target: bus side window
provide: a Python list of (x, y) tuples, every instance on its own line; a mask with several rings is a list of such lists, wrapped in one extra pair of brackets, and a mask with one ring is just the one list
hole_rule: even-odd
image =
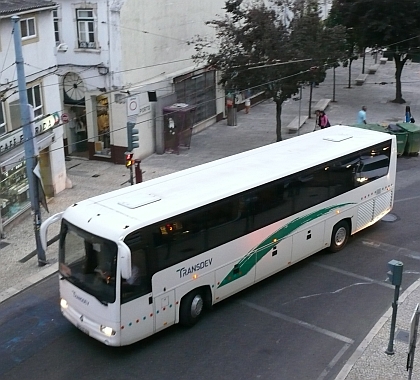
[(187, 213), (181, 216), (178, 216), (176, 220), (167, 220), (166, 222), (160, 223), (154, 233), (155, 249), (159, 270), (163, 269), (194, 256), (200, 253), (204, 252), (204, 227), (200, 217), (197, 211), (191, 213)]
[(243, 201), (240, 196), (235, 196), (208, 206), (203, 211), (203, 218), (206, 222), (206, 249), (211, 249), (226, 243), (239, 237), (247, 232), (247, 215), (246, 208)]
[(357, 172), (357, 177), (356, 181), (361, 185), (362, 184), (376, 179), (387, 175), (389, 167), (389, 158), (384, 155), (380, 155), (376, 156), (362, 156), (360, 160), (360, 165)]

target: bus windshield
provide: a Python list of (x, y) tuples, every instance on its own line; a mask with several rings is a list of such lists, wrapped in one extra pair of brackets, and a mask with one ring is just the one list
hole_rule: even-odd
[(113, 242), (98, 236), (91, 234), (76, 227), (63, 219), (61, 229), (61, 234), (59, 248), (59, 271), (64, 279), (98, 299), (101, 303), (106, 304), (115, 302), (116, 289), (116, 285), (115, 281), (116, 275), (117, 245)]

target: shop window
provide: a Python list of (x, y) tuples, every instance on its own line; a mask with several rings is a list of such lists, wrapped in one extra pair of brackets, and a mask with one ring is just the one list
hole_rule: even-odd
[(22, 162), (7, 171), (2, 171), (0, 175), (0, 208), (2, 223), (6, 222), (17, 214), (27, 209), (30, 204), (28, 181), (26, 175), (26, 165)]
[(0, 104), (0, 135), (1, 135), (5, 134), (6, 130), (6, 126), (4, 114), (3, 108), (3, 104), (1, 102)]
[(111, 156), (110, 141), (109, 115), (108, 97), (101, 95), (96, 98), (97, 106), (97, 130), (95, 142), (95, 155)]
[(79, 48), (88, 49), (96, 49), (95, 34), (95, 26), (94, 9), (77, 9), (76, 12), (77, 24), (78, 40)]

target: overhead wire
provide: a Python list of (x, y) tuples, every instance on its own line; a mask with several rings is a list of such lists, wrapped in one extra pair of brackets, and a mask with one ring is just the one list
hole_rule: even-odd
[[(266, 67), (288, 64), (313, 60), (313, 58), (309, 58), (300, 60), (283, 62), (277, 62), (273, 63), (261, 62), (263, 66), (253, 66), (258, 63), (248, 65), (231, 67), (234, 68), (243, 68), (248, 70), (259, 69)], [(122, 70), (113, 72), (113, 74), (124, 73), (138, 70), (142, 70), (159, 66), (186, 61), (191, 61), (192, 57), (145, 66)], [(121, 26), (119, 27), (160, 37), (179, 41), (190, 45), (191, 41), (174, 38), (143, 30)], [(281, 78), (257, 85), (241, 91), (250, 90), (265, 86), (294, 76), (309, 72), (310, 70), (299, 72), (286, 77)], [(82, 141), (96, 140), (96, 138), (106, 134), (114, 133), (126, 129), (126, 125), (103, 134), (97, 134)], [(55, 71), (46, 75), (54, 75), (63, 76), (66, 75), (57, 73), (61, 65), (57, 65), (46, 69), (39, 68), (29, 64), (25, 64), (31, 67), (44, 71), (56, 67)], [(402, 40), (398, 42), (387, 45), (381, 49), (417, 38), (420, 36), (415, 36), (408, 39)], [(381, 82), (377, 83), (365, 82), (365, 85), (372, 84), (384, 85), (385, 84), (394, 84), (394, 82)], [(104, 94), (109, 94), (115, 92), (121, 92), (121, 88), (115, 90), (105, 91)], [(83, 78), (84, 80), (100, 77), (102, 76), (99, 74)], [(136, 125), (151, 121), (153, 119), (150, 119), (135, 123)], [(97, 66), (98, 65), (88, 65), (86, 71)], [(48, 85), (42, 85), (43, 89), (50, 86), (55, 86), (58, 84), (52, 84)], [(54, 126), (54, 129), (63, 126), (64, 122)], [(224, 97), (224, 95), (208, 101), (207, 102), (216, 100)], [(1, 71), (1, 73), (16, 64), (14, 63), (7, 68)], [(412, 81), (410, 82), (400, 82), (403, 83), (415, 83), (418, 81)], [(67, 64), (71, 66), (77, 66), (79, 65)], [(30, 75), (39, 74), (39, 73), (32, 73)], [(62, 149), (65, 147), (57, 148), (57, 150)], [(19, 91), (14, 91), (12, 95), (17, 92)], [(136, 83), (140, 84), (145, 81)], [(11, 39), (10, 38), (9, 45), (10, 46)], [(343, 84), (336, 84), (337, 85), (345, 85)], [(35, 123), (40, 121), (36, 120)], [(166, 85), (164, 88), (168, 88)], [(77, 117), (71, 120), (77, 119)]]
[[(240, 90), (238, 92), (257, 89), (261, 87), (265, 87), (270, 84), (284, 80), (289, 78), (307, 73), (313, 70), (309, 69), (292, 74), (288, 76), (273, 80)], [(95, 134), (95, 135), (85, 139), (77, 142), (84, 142), (95, 141), (99, 137), (124, 130), (126, 130), (125, 124), (123, 127), (114, 129), (112, 131), (100, 134)], [(364, 85), (380, 85), (395, 84), (394, 80), (389, 82), (365, 82)], [(204, 104), (208, 102), (213, 102), (217, 100), (225, 98), (225, 95), (196, 104), (198, 106)], [(416, 81), (401, 81), (401, 84), (414, 84), (420, 82), (420, 80)], [(149, 119), (137, 122), (136, 121), (135, 125), (140, 125), (151, 121), (154, 119)], [(51, 131), (57, 128), (64, 126), (67, 123), (59, 123), (59, 124), (50, 129)], [(50, 152), (63, 149), (64, 147), (68, 147), (70, 144), (51, 150)], [(348, 82), (342, 83), (336, 82), (335, 85), (338, 86), (348, 85)], [(327, 84), (323, 87), (330, 87), (334, 85), (332, 82), (331, 84)], [(70, 120), (72, 121), (78, 118), (76, 117)], [(45, 118), (51, 115), (50, 114), (43, 117)], [(41, 121), (39, 120), (35, 120), (35, 123)], [(294, 61), (290, 61), (289, 63), (294, 63)], [(38, 136), (33, 136), (34, 139)], [(8, 163), (13, 165), (13, 162)], [(16, 163), (20, 163), (17, 160)], [(128, 98), (129, 96), (125, 97)]]
[[(83, 142), (96, 141), (97, 138), (102, 136), (121, 131), (122, 130), (126, 130), (126, 126), (122, 126), (124, 127), (114, 129), (109, 132), (100, 134), (96, 134), (88, 138), (78, 141), (79, 142)], [(261, 87), (266, 85), (290, 78), (294, 76), (301, 75), (311, 70), (305, 70), (307, 71), (302, 71), (298, 73), (292, 74), (286, 77), (281, 78), (261, 84), (257, 86), (249, 88), (250, 89)], [(195, 106), (204, 104), (208, 102), (213, 102), (219, 99), (222, 99), (226, 96), (222, 95), (213, 99), (202, 102)], [(151, 121), (154, 119), (150, 118), (149, 119), (134, 123), (136, 125), (140, 125)], [(54, 127), (49, 129), (50, 132), (57, 128), (62, 127), (66, 123), (59, 123), (59, 124), (54, 126)], [(62, 147), (49, 150), (49, 153), (55, 151), (61, 150), (70, 145), (63, 145)], [(17, 160), (16, 162), (8, 162), (8, 166), (9, 165), (17, 164), (22, 161)], [(32, 139), (38, 138), (37, 136), (33, 136)], [(44, 118), (48, 117), (50, 115), (46, 115)], [(38, 121), (36, 119), (35, 123)]]

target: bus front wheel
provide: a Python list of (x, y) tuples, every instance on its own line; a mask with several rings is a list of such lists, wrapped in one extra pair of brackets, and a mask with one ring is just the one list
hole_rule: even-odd
[(184, 326), (192, 326), (197, 323), (201, 316), (203, 311), (204, 306), (204, 302), (202, 294), (199, 290), (194, 290), (189, 293), (182, 298), (180, 309), (180, 324)]
[(348, 221), (342, 220), (334, 226), (332, 233), (331, 239), (331, 243), (329, 249), (330, 252), (337, 252), (344, 248), (349, 238), (350, 233), (350, 229)]

